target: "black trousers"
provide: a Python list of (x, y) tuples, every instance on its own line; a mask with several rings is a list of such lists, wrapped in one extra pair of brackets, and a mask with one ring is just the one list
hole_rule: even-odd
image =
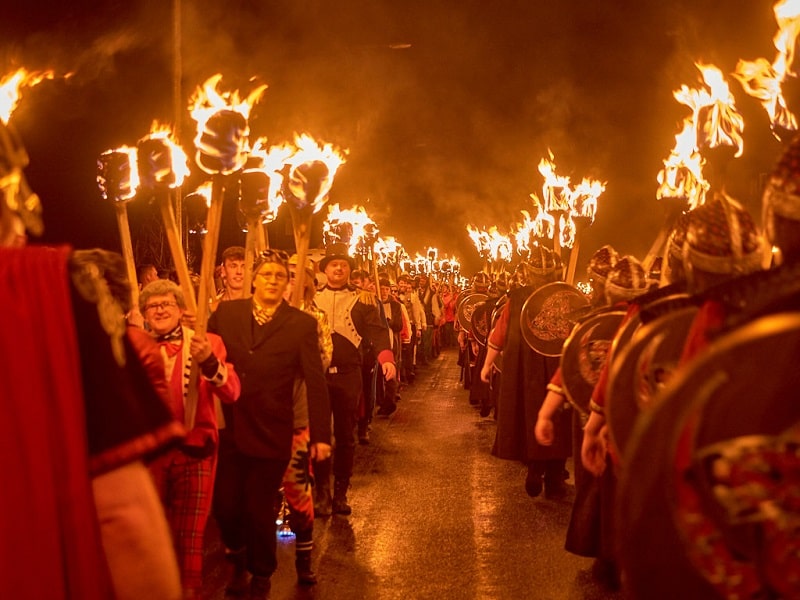
[(280, 488), (283, 476), (288, 464), (288, 459), (257, 458), (245, 455), (238, 451), (230, 439), (221, 440), (214, 491), (213, 513), (219, 527), (222, 541), (228, 549), (235, 551), (246, 549), (248, 570), (254, 575), (269, 577), (277, 569), (276, 546), (276, 508), (275, 497)]
[(333, 454), (333, 471), (335, 479), (344, 480), (349, 480), (352, 474), (355, 448), (355, 433), (358, 416), (358, 409), (359, 401), (362, 390), (362, 374), (360, 369), (354, 369), (347, 372), (327, 375), (328, 388), (333, 417), (333, 430), (335, 441), (335, 446)]

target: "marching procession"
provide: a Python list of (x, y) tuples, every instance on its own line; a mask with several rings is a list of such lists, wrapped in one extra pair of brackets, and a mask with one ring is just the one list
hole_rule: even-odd
[[(196, 87), (181, 109), (196, 127), (190, 152), (178, 129), (156, 123), (133, 144), (105, 150), (96, 157), (97, 194), (114, 214), (117, 244), (87, 248), (80, 238), (41, 243), (50, 198), (37, 195), (36, 163), (15, 123), (19, 106), (63, 74), (19, 68), (0, 78), (0, 362), (7, 368), (2, 473), (7, 477), (0, 514), (0, 589), (14, 599), (419, 598), (800, 598), (800, 405), (795, 401), (800, 351), (800, 133), (783, 89), (800, 74), (793, 61), (800, 20), (800, 2), (780, 0), (774, 7), (776, 60), (739, 61), (732, 76), (766, 110), (779, 153), (757, 180), (756, 212), (731, 183), (744, 147), (744, 121), (721, 69), (695, 62), (702, 83), (677, 89), (673, 97), (690, 111), (656, 180), (662, 225), (641, 257), (628, 251), (628, 231), (597, 244), (588, 233), (614, 184), (593, 176), (568, 177), (550, 149), (537, 165), (542, 185), (503, 225), (457, 224), (475, 256), (466, 256), (447, 235), (425, 241), (414, 255), (392, 235), (391, 209), (370, 204), (341, 209), (336, 184), (360, 153), (299, 132), (282, 145), (255, 135), (255, 111), (267, 87), (253, 78), (247, 95), (226, 88), (219, 72)], [(505, 563), (465, 562), (525, 534), (532, 550), (503, 582)], [(434, 497), (418, 514), (443, 521), (430, 526), (434, 543), (410, 542), (416, 530), (394, 507)], [(479, 508), (511, 518), (501, 535), (470, 513), (475, 539), (441, 523)], [(405, 549), (429, 576), (391, 586), (383, 572)], [(331, 536), (336, 527), (368, 539), (392, 523), (383, 555)], [(462, 438), (458, 452), (442, 450), (440, 437), (408, 424), (425, 421)], [(561, 565), (543, 587), (518, 591), (528, 573), (545, 571), (551, 562)], [(347, 571), (366, 571), (356, 588), (343, 589)], [(156, 223), (157, 242), (143, 234), (142, 213)], [(558, 540), (556, 549), (538, 544), (537, 529)], [(395, 464), (392, 478), (375, 464)], [(591, 581), (578, 583), (582, 565)]]

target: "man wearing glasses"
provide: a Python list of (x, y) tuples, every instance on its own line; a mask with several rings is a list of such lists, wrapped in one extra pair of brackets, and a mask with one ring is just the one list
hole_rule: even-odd
[[(227, 403), (236, 401), (240, 392), (240, 382), (232, 364), (226, 362), (226, 350), (221, 338), (213, 333), (202, 337), (180, 323), (186, 307), (181, 287), (169, 280), (155, 280), (143, 289), (139, 299), (139, 306), (146, 324), (159, 345), (170, 389), (170, 407), (175, 418), (186, 425), (187, 436), (182, 446), (171, 450), (153, 461), (149, 467), (165, 509), (173, 536), (180, 569), (185, 598), (199, 598), (202, 581), (203, 537), (210, 512), (217, 458), (218, 433), (213, 395)], [(198, 364), (200, 377), (195, 379), (191, 376), (192, 363)], [(190, 386), (196, 386), (194, 393), (190, 393)]]
[(234, 567), (233, 576), (227, 590), (228, 594), (244, 594), (247, 590), (247, 571), (253, 574), (249, 589), (250, 598), (266, 598), (269, 594), (271, 574), (276, 570), (275, 499), (291, 455), (294, 426), (293, 390), (296, 378), (305, 380), (309, 397), (317, 400), (308, 406), (311, 441), (310, 452), (312, 458), (325, 461), (330, 455), (330, 405), (319, 348), (316, 319), (287, 303), (283, 297), (289, 278), (288, 257), (283, 251), (267, 250), (256, 259), (253, 269), (253, 297), (221, 303), (209, 320), (209, 331), (221, 335), (242, 382), (241, 397), (234, 405), (223, 406), (226, 423), (225, 436), (231, 436), (234, 443), (220, 454), (214, 508), (222, 538)]

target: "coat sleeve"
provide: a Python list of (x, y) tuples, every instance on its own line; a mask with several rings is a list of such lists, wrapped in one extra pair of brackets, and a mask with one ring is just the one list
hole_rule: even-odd
[(239, 377), (235, 370), (234, 365), (227, 361), (227, 352), (223, 341), (221, 337), (212, 333), (207, 336), (212, 346), (212, 350), (218, 361), (218, 366), (217, 373), (208, 380), (212, 386), (212, 393), (223, 402), (230, 403), (238, 400), (241, 390), (241, 385)]
[(365, 305), (361, 303), (356, 303), (352, 314), (355, 326), (359, 334), (366, 340), (372, 344), (375, 353), (380, 364), (388, 362), (394, 362), (394, 356), (391, 350), (391, 345), (389, 333), (389, 329), (383, 322), (377, 307)]
[(300, 348), (301, 366), (307, 390), (309, 420), (311, 443), (331, 444), (331, 410), (327, 386), (320, 353), (316, 318), (303, 319), (302, 335), (300, 341)]

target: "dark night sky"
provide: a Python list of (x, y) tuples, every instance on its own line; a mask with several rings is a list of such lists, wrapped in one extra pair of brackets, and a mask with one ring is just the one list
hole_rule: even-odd
[[(365, 205), (384, 235), (395, 235), (412, 254), (432, 245), (474, 267), (479, 261), (464, 227), (496, 225), (506, 232), (542, 185), (536, 166), (550, 147), (560, 172), (579, 180), (586, 175), (608, 182), (595, 223), (583, 237), (582, 261), (604, 242), (642, 258), (661, 224), (662, 210), (655, 201), (655, 177), (688, 110), (672, 98), (673, 89), (699, 81), (694, 60), (712, 62), (729, 74), (739, 58), (774, 57), (772, 1), (758, 0), (637, 0), (540, 2), (536, 0), (240, 1), (184, 0), (182, 16), (183, 106), (196, 85), (218, 71), (223, 74), (223, 86), (250, 90), (250, 77), (270, 85), (251, 115), (251, 132), (278, 144), (300, 130), (350, 150), (331, 193), (331, 203)], [(57, 10), (44, 3), (11, 1), (0, 8), (0, 63), (6, 71), (19, 65), (74, 73), (69, 79), (47, 82), (27, 92), (12, 119), (23, 136), (31, 158), (28, 177), (45, 202), (46, 241), (118, 248), (113, 209), (101, 201), (95, 182), (95, 158), (106, 149), (134, 142), (148, 131), (152, 120), (172, 121), (172, 2), (69, 2)], [(758, 215), (760, 198), (758, 179), (781, 154), (761, 106), (730, 79), (740, 112), (745, 116), (745, 155), (729, 172), (729, 191)], [(182, 126), (186, 148), (190, 148), (194, 124), (184, 111)], [(237, 241), (240, 233), (229, 227), (220, 245)]]

